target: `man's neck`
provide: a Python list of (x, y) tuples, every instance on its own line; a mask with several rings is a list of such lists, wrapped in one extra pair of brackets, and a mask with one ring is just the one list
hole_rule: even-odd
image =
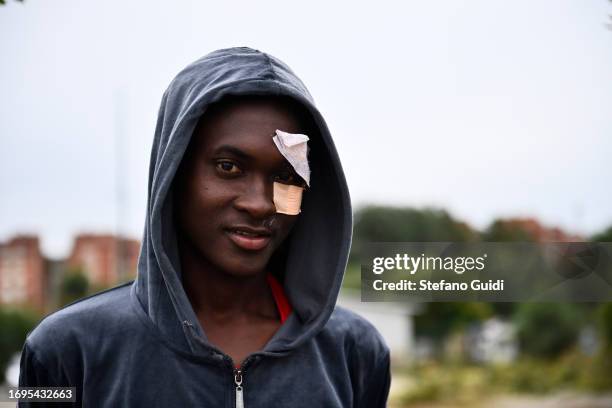
[(276, 318), (277, 314), (274, 301), (266, 279), (267, 272), (263, 270), (255, 275), (245, 276), (239, 276), (228, 273), (217, 268), (202, 257), (188, 244), (180, 243), (179, 248), (183, 286), (198, 318), (202, 321), (202, 317), (220, 322), (231, 320), (241, 317), (255, 316), (267, 318)]

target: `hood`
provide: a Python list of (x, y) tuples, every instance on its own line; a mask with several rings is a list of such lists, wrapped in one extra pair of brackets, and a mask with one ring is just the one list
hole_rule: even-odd
[(263, 352), (275, 354), (288, 352), (318, 333), (328, 321), (335, 305), (347, 262), (352, 232), (352, 214), (348, 189), (339, 158), (327, 126), (306, 87), (285, 63), (270, 55), (250, 48), (241, 47), (214, 51), (189, 65), (176, 76), (163, 95), (153, 142), (150, 162), (146, 221), (138, 265), (138, 274), (132, 292), (149, 318), (164, 338), (174, 346), (195, 354), (210, 352), (210, 345), (183, 288), (172, 211), (172, 182), (199, 119), (210, 104), (220, 100), (225, 95), (281, 95), (291, 97), (302, 105), (311, 115), (319, 134), (314, 136), (312, 152), (317, 161), (312, 162), (312, 184), (302, 203), (302, 211), (293, 229), (288, 247), (284, 273), (279, 278), (294, 311), (264, 348)]

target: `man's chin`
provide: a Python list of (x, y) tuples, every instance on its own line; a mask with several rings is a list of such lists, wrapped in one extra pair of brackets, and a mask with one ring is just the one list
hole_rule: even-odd
[(264, 272), (267, 262), (250, 262), (246, 261), (244, 262), (236, 263), (232, 263), (232, 265), (227, 265), (227, 268), (223, 268), (227, 273), (233, 276), (242, 277), (249, 277), (256, 276)]

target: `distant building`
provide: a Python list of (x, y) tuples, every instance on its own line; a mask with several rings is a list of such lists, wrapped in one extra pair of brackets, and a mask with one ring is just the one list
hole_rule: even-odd
[(131, 279), (135, 276), (140, 247), (139, 241), (125, 238), (120, 238), (110, 235), (80, 234), (75, 239), (72, 251), (67, 261), (67, 268), (72, 269), (82, 269), (89, 281), (90, 285), (105, 287), (113, 286), (119, 282)]
[(0, 304), (25, 305), (42, 310), (45, 306), (47, 301), (47, 289), (48, 279), (46, 261), (41, 253), (38, 236), (32, 235), (17, 236), (5, 243), (0, 244)]
[(62, 280), (66, 271), (72, 269), (80, 269), (87, 277), (92, 288), (110, 287), (135, 277), (140, 246), (139, 241), (125, 238), (118, 238), (112, 235), (81, 234), (76, 237), (71, 254), (67, 259), (51, 260), (44, 257), (41, 251), (38, 235), (20, 235), (0, 244), (0, 305), (4, 304), (29, 307), (43, 311), (54, 310), (60, 303), (60, 295)]
[(419, 313), (422, 306), (420, 305), (408, 302), (403, 303), (391, 302), (361, 302), (360, 291), (342, 290), (339, 295), (337, 304), (349, 309), (365, 318), (377, 329), (384, 339), (391, 352), (392, 359), (398, 361), (409, 361), (417, 357), (414, 351), (415, 344), (414, 325), (414, 315)]
[(476, 324), (471, 325), (468, 330), (464, 343), (465, 350), (467, 354), (472, 361), (483, 363), (509, 363), (513, 361), (517, 358), (519, 349), (515, 326), (511, 322), (503, 320), (497, 317), (493, 317)]

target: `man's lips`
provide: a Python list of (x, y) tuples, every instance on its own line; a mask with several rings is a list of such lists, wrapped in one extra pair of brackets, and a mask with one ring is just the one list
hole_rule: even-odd
[(270, 230), (262, 228), (254, 228), (243, 226), (227, 228), (225, 231), (232, 242), (242, 249), (253, 251), (262, 250), (270, 243), (272, 234)]

